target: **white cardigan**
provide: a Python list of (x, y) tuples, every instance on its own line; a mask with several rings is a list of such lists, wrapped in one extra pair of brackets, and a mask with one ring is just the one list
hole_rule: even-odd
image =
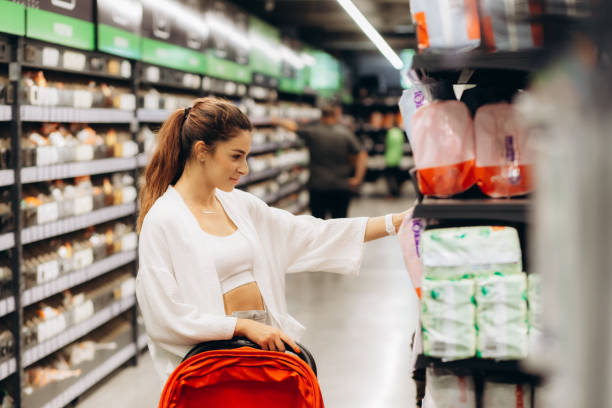
[[(136, 291), (149, 339), (149, 347), (156, 370), (164, 383), (191, 347), (199, 342), (232, 338), (237, 318), (225, 316), (222, 292), (212, 255), (204, 245), (205, 236), (196, 219), (175, 189), (171, 185), (164, 195), (157, 200), (144, 219), (139, 238), (139, 266)], [(334, 219), (325, 221), (309, 216), (295, 216), (286, 211), (270, 207), (252, 194), (237, 190), (228, 193), (217, 190), (216, 195), (228, 215), (252, 246), (255, 258), (253, 272), (273, 324), (295, 340), (299, 340), (305, 328), (288, 314), (285, 293), (285, 273), (309, 271), (323, 271), (357, 275), (361, 264), (367, 218)]]

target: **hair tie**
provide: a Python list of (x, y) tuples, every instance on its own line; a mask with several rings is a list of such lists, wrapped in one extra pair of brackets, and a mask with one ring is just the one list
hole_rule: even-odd
[(187, 107), (184, 110), (184, 112), (183, 123), (187, 118), (191, 109), (191, 107)]

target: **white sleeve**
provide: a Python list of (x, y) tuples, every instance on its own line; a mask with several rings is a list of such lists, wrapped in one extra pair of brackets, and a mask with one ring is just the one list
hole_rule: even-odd
[(287, 211), (269, 206), (263, 201), (256, 199), (257, 216), (264, 220), (262, 227), (267, 228), (270, 236), (274, 238), (275, 250), (286, 254), (287, 262), (286, 269), (288, 273), (312, 271), (318, 271), (357, 275), (361, 265), (364, 247), (364, 238), (368, 217), (323, 220), (307, 215), (296, 216)]
[(186, 346), (190, 346), (205, 341), (231, 339), (235, 330), (236, 318), (204, 313), (187, 299), (183, 299), (179, 291), (172, 268), (171, 255), (166, 235), (162, 226), (145, 218), (139, 239), (139, 269), (137, 277), (136, 292), (137, 298), (144, 320), (147, 333), (151, 339), (170, 352), (178, 355), (183, 354)]

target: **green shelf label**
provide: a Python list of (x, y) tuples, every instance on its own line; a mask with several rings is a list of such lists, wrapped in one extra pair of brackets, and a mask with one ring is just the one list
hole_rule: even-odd
[(0, 0), (0, 31), (7, 33), (21, 36), (25, 35), (25, 6), (6, 0)]
[(141, 41), (142, 41), (141, 37), (130, 32), (107, 25), (98, 23), (98, 50), (111, 54), (133, 59), (141, 59), (142, 52)]
[(26, 12), (27, 22), (26, 36), (32, 38), (63, 45), (86, 50), (94, 50), (94, 23), (39, 9), (27, 8)]
[(208, 66), (205, 74), (218, 78), (238, 82), (249, 84), (252, 79), (252, 75), (250, 67), (226, 60), (220, 59), (210, 54), (207, 57)]
[(142, 60), (154, 64), (189, 72), (205, 74), (207, 65), (207, 56), (203, 53), (167, 43), (147, 38), (142, 38)]

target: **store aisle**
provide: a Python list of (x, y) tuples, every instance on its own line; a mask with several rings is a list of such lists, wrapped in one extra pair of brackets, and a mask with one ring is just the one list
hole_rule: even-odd
[[(301, 342), (311, 350), (317, 360), (320, 383), (327, 408), (380, 408), (412, 407), (414, 402), (414, 388), (410, 373), (410, 335), (416, 324), (416, 298), (413, 294), (395, 238), (388, 237), (367, 244), (360, 276), (356, 278), (324, 273), (308, 273), (289, 276), (287, 286), (290, 312), (309, 329)], [(129, 367), (116, 374), (82, 399), (76, 408), (98, 408), (104, 406), (140, 408), (157, 406), (157, 380), (149, 355), (143, 353), (138, 367)], [(351, 205), (350, 216), (370, 216), (405, 209), (413, 200), (359, 199)]]

